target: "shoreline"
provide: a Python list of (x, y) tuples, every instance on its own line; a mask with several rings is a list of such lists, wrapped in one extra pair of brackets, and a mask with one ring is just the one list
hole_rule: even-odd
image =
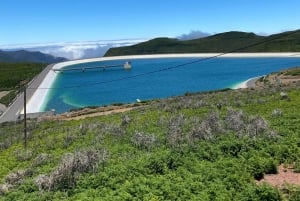
[[(46, 75), (41, 83), (35, 91), (31, 98), (27, 102), (27, 113), (35, 113), (42, 112), (45, 102), (50, 91), (52, 86), (55, 81), (57, 74), (53, 70), (62, 68), (66, 66), (71, 65), (92, 62), (103, 61), (118, 60), (135, 59), (170, 58), (189, 58), (214, 57), (218, 56), (222, 58), (250, 58), (261, 57), (259, 58), (268, 57), (300, 57), (300, 52), (286, 52), (284, 53), (230, 53), (222, 55), (224, 53), (195, 53), (173, 54), (163, 54), (141, 55), (118, 56), (108, 57), (104, 57), (84, 59), (68, 61), (55, 64), (53, 66)], [(252, 87), (252, 83), (254, 78), (245, 81), (231, 88), (239, 88), (243, 88)], [(24, 109), (23, 107), (21, 112), (22, 114)]]
[(175, 58), (179, 57), (179, 58), (208, 57), (215, 57), (217, 56), (225, 58), (241, 58), (270, 57), (300, 57), (300, 52), (283, 52), (281, 53), (226, 53), (228, 54), (222, 53), (191, 53), (169, 54), (157, 54), (137, 55), (115, 56), (107, 57), (103, 57), (93, 58), (74, 60), (58, 63), (53, 66), (53, 69), (59, 69), (65, 66), (70, 65), (84, 63), (88, 62), (103, 61), (113, 60), (134, 59), (141, 59), (162, 58)]
[(172, 54), (160, 54), (138, 55), (134, 55), (118, 56), (106, 57), (92, 58), (75, 60), (67, 61), (55, 64), (52, 69), (60, 69), (66, 66), (71, 65), (84, 63), (102, 61), (118, 60), (131, 59), (141, 59), (162, 58), (190, 58), (197, 57), (195, 58), (208, 57), (214, 57), (218, 56), (224, 58), (252, 58), (259, 57), (257, 58), (272, 57), (296, 57), (296, 58), (300, 57), (300, 52), (287, 52), (283, 53), (230, 53), (226, 54), (220, 53), (194, 53)]
[(256, 86), (255, 83), (256, 81), (262, 77), (264, 76), (256, 76), (258, 77), (253, 77), (248, 79), (245, 81), (241, 82), (237, 84), (230, 88), (235, 89), (241, 89), (250, 88), (254, 88)]

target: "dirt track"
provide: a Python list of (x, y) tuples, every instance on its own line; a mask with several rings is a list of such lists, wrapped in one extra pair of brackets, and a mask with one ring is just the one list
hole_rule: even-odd
[(265, 182), (270, 184), (275, 187), (282, 187), (287, 184), (298, 185), (300, 185), (300, 173), (295, 173), (293, 168), (291, 167), (284, 167), (284, 165), (280, 165), (278, 168), (278, 174), (275, 174), (265, 175), (263, 179), (257, 182), (259, 184), (263, 183)]
[(117, 106), (100, 107), (92, 109), (90, 108), (86, 108), (81, 110), (70, 112), (69, 112), (54, 116), (48, 116), (43, 118), (43, 119), (50, 120), (78, 120), (87, 118), (92, 117), (107, 115), (112, 114), (120, 113), (144, 107), (146, 107), (146, 104), (141, 103), (139, 104), (132, 104)]

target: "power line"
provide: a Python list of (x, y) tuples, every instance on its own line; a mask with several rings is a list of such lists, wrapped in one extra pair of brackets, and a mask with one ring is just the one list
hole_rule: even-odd
[(240, 52), (240, 51), (263, 44), (271, 42), (275, 40), (289, 36), (297, 33), (300, 32), (300, 28), (299, 30), (292, 31), (287, 33), (283, 35), (274, 36), (274, 37), (267, 39), (261, 39), (263, 40), (249, 45), (226, 52), (217, 54), (213, 56), (202, 58), (192, 61), (191, 61), (181, 64), (170, 66), (156, 70), (138, 74), (130, 76), (123, 77), (106, 81), (96, 82), (92, 83), (88, 83), (70, 86), (58, 87), (44, 87), (46, 88), (40, 87), (35, 88), (33, 87), (29, 87), (26, 89), (39, 89), (43, 90), (52, 89), (65, 89), (78, 88), (87, 87), (115, 82), (134, 78), (153, 74), (183, 67), (196, 63), (198, 63), (214, 59), (230, 53)]

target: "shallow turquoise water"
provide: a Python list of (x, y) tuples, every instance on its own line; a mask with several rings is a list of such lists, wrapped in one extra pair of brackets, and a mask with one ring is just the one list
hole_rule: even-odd
[[(126, 70), (119, 68), (102, 70), (98, 69), (88, 70), (84, 72), (78, 71), (59, 73), (52, 87), (56, 89), (51, 90), (44, 105), (43, 111), (54, 109), (59, 113), (66, 112), (73, 108), (78, 108), (87, 106), (106, 105), (114, 103), (131, 103), (137, 101), (135, 99), (146, 100), (181, 95), (187, 92), (196, 92), (214, 90), (232, 87), (237, 84), (252, 77), (263, 75), (283, 69), (296, 66), (300, 66), (300, 58), (217, 58), (188, 65), (178, 68), (151, 74), (147, 74), (147, 72), (157, 71), (199, 59), (200, 58), (160, 58), (158, 59), (138, 59), (130, 60), (132, 63), (132, 70)], [(64, 68), (78, 68), (90, 66), (103, 66), (126, 63), (124, 59), (116, 61), (112, 61), (94, 62), (69, 66)], [(148, 75), (138, 76), (141, 74), (146, 74)], [(127, 79), (126, 77), (133, 77)]]

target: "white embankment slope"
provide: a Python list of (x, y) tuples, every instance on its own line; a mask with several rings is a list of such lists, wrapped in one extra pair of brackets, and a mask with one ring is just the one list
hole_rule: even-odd
[[(36, 89), (34, 93), (27, 103), (26, 108), (27, 113), (36, 113), (41, 112), (42, 107), (46, 99), (46, 97), (49, 91), (50, 86), (51, 87), (55, 80), (57, 73), (56, 73), (52, 70), (50, 70), (45, 77), (42, 82), (39, 86), (38, 89)], [(21, 112), (22, 115), (24, 112), (24, 108)]]
[[(226, 54), (220, 53), (205, 53), (183, 54), (166, 54), (144, 55), (118, 56), (114, 57), (106, 57), (86, 59), (69, 61), (56, 64), (52, 68), (45, 77), (41, 84), (27, 103), (27, 109), (26, 107), (28, 113), (34, 113), (41, 112), (43, 105), (46, 100), (49, 90), (54, 82), (57, 75), (52, 69), (60, 69), (66, 66), (71, 65), (83, 63), (93, 62), (100, 61), (117, 60), (140, 59), (163, 58), (205, 58), (220, 56), (220, 57), (233, 58), (241, 58), (246, 57), (244, 58), (259, 57), (300, 57), (300, 52), (293, 52), (291, 53), (230, 53)], [(235, 88), (244, 88), (249, 87), (249, 83), (254, 79), (250, 79), (234, 87)], [(258, 78), (253, 78), (256, 79)]]

